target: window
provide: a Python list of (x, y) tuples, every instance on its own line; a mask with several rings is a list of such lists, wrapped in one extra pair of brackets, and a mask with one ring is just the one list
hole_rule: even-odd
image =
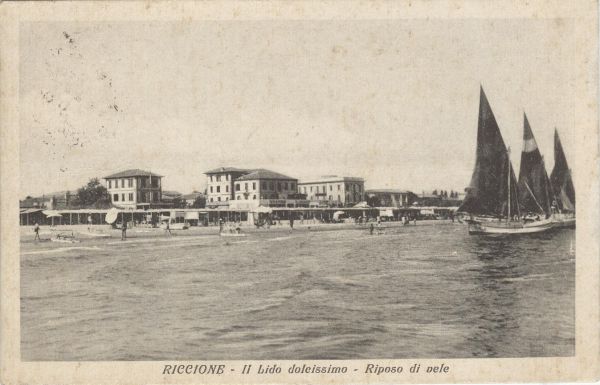
[(122, 192), (121, 197), (122, 201), (125, 201), (125, 194), (123, 193)]
[(213, 198), (211, 196), (210, 201), (211, 202), (213, 202)]
[(306, 186), (303, 187), (303, 191), (306, 195), (307, 190), (306, 192)]
[(340, 195), (337, 195), (337, 199), (340, 203), (341, 202), (341, 198)]
[(240, 191), (240, 185), (241, 184), (237, 183), (235, 185), (235, 191)]
[(331, 195), (329, 195), (329, 201), (332, 201), (333, 199)]
[(281, 189), (281, 183), (279, 182), (277, 182), (277, 191), (280, 191)]
[(244, 185), (244, 190), (247, 191), (248, 191), (248, 185), (247, 181)]
[(210, 182), (214, 181), (213, 180), (213, 176), (211, 174), (210, 176)]
[(325, 193), (326, 193), (326, 187), (324, 184), (322, 187), (322, 192)]
[(256, 182), (252, 182), (252, 190), (256, 190)]
[(290, 190), (294, 190), (295, 188), (295, 184), (294, 183), (290, 183)]
[(337, 186), (337, 190), (340, 191), (341, 187), (341, 186), (339, 183)]
[(213, 186), (210, 186), (210, 193), (213, 193)]
[(253, 200), (256, 200), (256, 195), (253, 195)]
[(113, 197), (113, 202), (118, 202), (119, 200), (119, 196), (118, 194), (114, 194)]
[(216, 177), (216, 181), (219, 182), (221, 181), (221, 175), (217, 175)]
[(273, 182), (269, 182), (269, 189), (272, 190), (274, 189), (274, 185)]
[(262, 182), (262, 189), (266, 190), (267, 188), (267, 183), (266, 182)]
[(221, 201), (221, 197), (217, 197), (217, 201)]
[(329, 185), (329, 190), (332, 191), (332, 185)]
[(226, 181), (229, 181), (229, 174), (226, 174)]
[(310, 192), (314, 191), (313, 190), (313, 186), (310, 186)]
[(220, 186), (216, 186), (216, 192), (219, 193), (220, 193)]
[(226, 192), (229, 192), (229, 185), (226, 185)]
[(134, 200), (133, 195), (133, 193), (129, 193), (129, 198), (128, 196), (129, 200), (129, 201), (133, 201)]
[(108, 188), (111, 189), (112, 187), (112, 181), (110, 180), (108, 180)]
[[(129, 188), (133, 187), (133, 180), (134, 179), (130, 178), (128, 180), (128, 187), (131, 187)], [(130, 200), (132, 200), (131, 198)]]
[(125, 188), (125, 179), (121, 179), (121, 187), (124, 188)]
[(284, 182), (283, 185), (285, 190), (289, 189), (288, 188), (288, 182)]

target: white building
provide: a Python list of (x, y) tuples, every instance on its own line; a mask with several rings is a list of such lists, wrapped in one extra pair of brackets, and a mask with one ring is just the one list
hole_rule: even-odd
[(206, 206), (210, 208), (225, 207), (229, 207), (229, 201), (234, 198), (233, 186), (234, 180), (253, 171), (250, 170), (232, 167), (222, 167), (205, 172), (207, 179), (207, 193)]
[(241, 209), (251, 209), (259, 206), (272, 207), (307, 207), (307, 201), (301, 198), (297, 192), (298, 179), (294, 178), (272, 171), (264, 169), (257, 169), (234, 180), (234, 200), (230, 203), (230, 207)]
[(354, 205), (364, 200), (364, 179), (359, 177), (346, 177), (332, 175), (334, 176), (324, 176), (317, 179), (302, 181), (298, 183), (298, 192), (305, 195), (309, 201), (318, 203), (322, 205), (345, 207)]
[(162, 191), (161, 175), (138, 169), (132, 169), (123, 171), (104, 177), (111, 202), (114, 206), (122, 208), (147, 208), (155, 205), (159, 205), (161, 201)]

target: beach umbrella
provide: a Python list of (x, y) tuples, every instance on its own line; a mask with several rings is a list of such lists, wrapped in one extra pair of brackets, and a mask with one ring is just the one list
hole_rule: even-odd
[(113, 208), (109, 210), (106, 215), (105, 220), (108, 224), (112, 224), (113, 223), (117, 220), (119, 212), (117, 209)]
[(335, 211), (333, 215), (333, 219), (337, 221), (340, 218), (338, 217), (345, 214), (345, 212), (343, 211)]

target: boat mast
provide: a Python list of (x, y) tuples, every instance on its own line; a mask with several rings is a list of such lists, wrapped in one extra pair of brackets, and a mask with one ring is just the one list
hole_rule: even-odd
[(511, 221), (510, 220), (511, 212), (510, 214), (511, 204), (510, 200), (511, 196), (511, 189), (510, 185), (511, 175), (510, 154), (510, 147), (508, 147), (507, 150), (507, 156), (508, 174), (507, 172), (508, 178), (508, 197), (507, 218), (507, 222)]

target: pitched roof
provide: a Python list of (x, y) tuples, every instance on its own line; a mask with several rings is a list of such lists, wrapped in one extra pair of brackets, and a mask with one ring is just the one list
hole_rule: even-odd
[(171, 190), (163, 190), (162, 192), (162, 196), (165, 197), (181, 197), (182, 195), (180, 192)]
[(373, 193), (393, 194), (415, 194), (410, 191), (406, 190), (394, 189), (369, 189), (365, 191), (366, 194)]
[(213, 174), (229, 172), (243, 172), (247, 173), (252, 171), (254, 170), (248, 169), (244, 169), (232, 167), (222, 167), (204, 172), (204, 174)]
[(319, 183), (338, 182), (364, 182), (364, 179), (360, 177), (336, 176), (338, 175), (325, 175), (327, 176), (322, 176), (318, 178), (308, 179), (299, 181), (299, 185), (306, 184), (315, 184)]
[(104, 179), (121, 178), (130, 177), (141, 176), (145, 176), (162, 177), (162, 175), (160, 175), (147, 171), (146, 171), (139, 169), (130, 169), (112, 174), (104, 177)]
[(193, 193), (186, 194), (182, 196), (183, 199), (188, 200), (194, 200), (201, 196), (205, 195), (204, 194), (200, 192), (191, 192)]
[(257, 169), (248, 174), (244, 175), (236, 180), (247, 180), (268, 179), (277, 179), (294, 180), (298, 180), (296, 179), (270, 170), (262, 169)]

